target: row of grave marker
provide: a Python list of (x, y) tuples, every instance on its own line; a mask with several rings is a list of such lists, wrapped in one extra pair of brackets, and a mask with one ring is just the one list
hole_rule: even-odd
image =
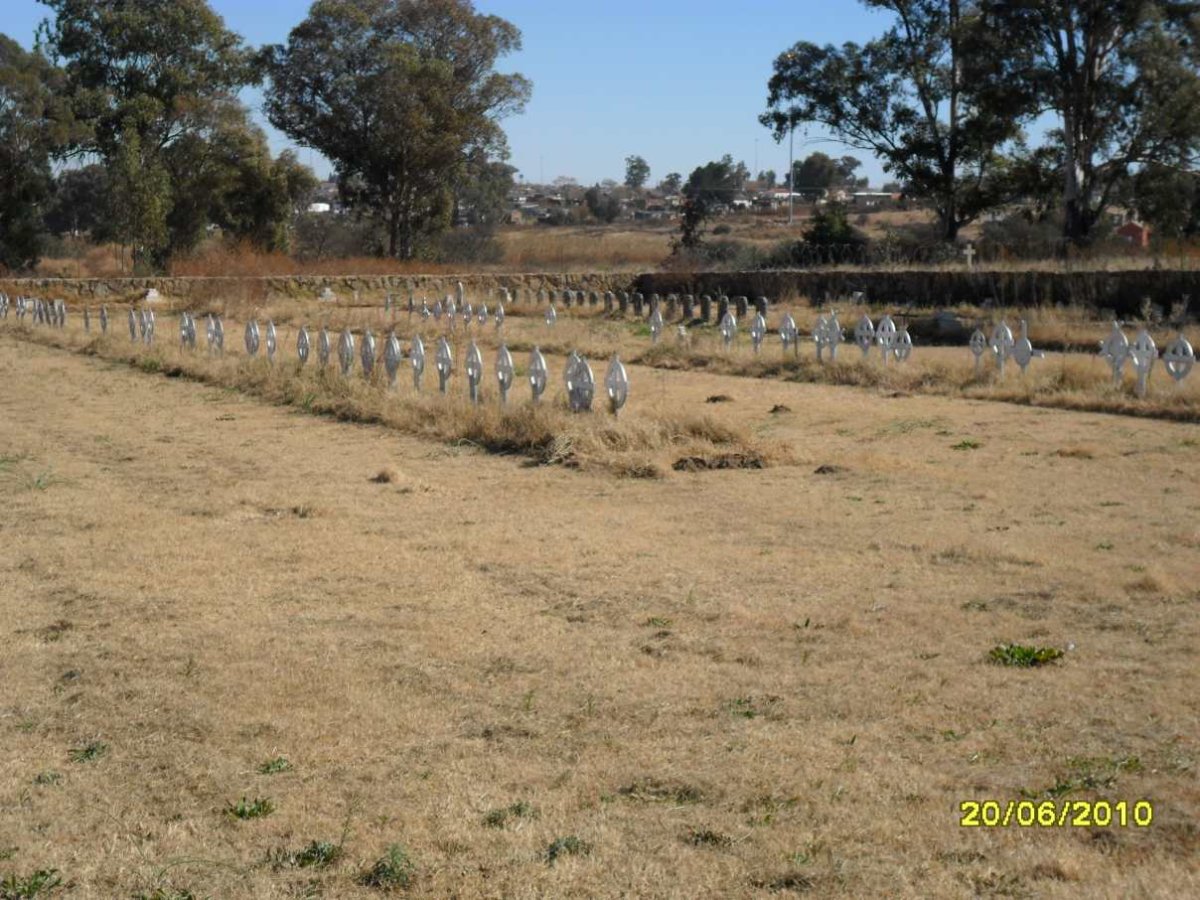
[[(638, 318), (666, 308), (666, 319), (680, 318), (685, 321), (719, 322), (731, 308), (739, 318), (745, 318), (752, 307), (766, 317), (770, 304), (765, 296), (752, 302), (745, 296), (731, 298), (722, 295), (716, 299), (716, 315), (714, 319), (713, 298), (706, 294), (698, 300), (692, 295), (669, 294), (664, 302), (656, 293), (648, 299), (640, 292), (601, 292), (569, 289), (557, 290), (540, 289), (536, 292), (529, 291), (531, 301), (539, 306), (558, 305), (568, 309), (578, 306), (602, 307), (606, 314), (627, 314), (631, 308)], [(418, 313), (424, 318), (432, 317), (439, 320), (446, 314), (452, 322), (458, 310), (463, 310), (464, 320), (469, 320), (471, 303), (466, 300), (463, 285), (459, 283), (455, 294), (449, 294), (431, 304), (428, 298), (422, 297), (419, 301), (413, 293), (408, 294), (407, 311), (410, 317)], [(501, 288), (497, 304), (501, 308), (525, 301), (520, 289)], [(385, 295), (384, 312), (400, 311), (399, 301), (393, 293)], [(330, 292), (321, 296), (321, 300), (336, 300), (335, 296)], [(486, 314), (486, 302), (481, 306)]]
[[(591, 411), (595, 394), (595, 383), (590, 363), (573, 350), (566, 364), (564, 379), (570, 408), (576, 412)], [(247, 354), (255, 358), (262, 348), (273, 365), (278, 349), (278, 336), (274, 323), (269, 320), (263, 328), (255, 318), (246, 323), (243, 339)], [(610, 411), (615, 415), (624, 407), (629, 395), (628, 374), (615, 353), (609, 364), (605, 382)], [(484, 367), (482, 352), (472, 340), (467, 350), (465, 366), (470, 400), (480, 404)], [(510, 351), (503, 343), (498, 351), (494, 370), (502, 404), (506, 404), (515, 378), (515, 365)], [(395, 385), (405, 354), (394, 331), (389, 331), (384, 340), (383, 363), (391, 387)], [(454, 369), (453, 352), (447, 337), (440, 337), (434, 359), (441, 394), (446, 394)], [(533, 402), (538, 403), (547, 385), (548, 368), (544, 356), (536, 346), (531, 353), (528, 374)], [(342, 376), (349, 377), (354, 369), (356, 353), (356, 337), (347, 327), (337, 338), (337, 359)], [(358, 344), (358, 357), (364, 377), (371, 378), (377, 362), (377, 339), (368, 327)], [(420, 392), (426, 365), (426, 350), (422, 337), (416, 334), (411, 341), (408, 356), (412, 371), (415, 391)], [(220, 354), (224, 352), (224, 327), (220, 317), (210, 314), (205, 328), (209, 353)], [(180, 348), (195, 349), (197, 341), (195, 317), (185, 311), (180, 318)], [(328, 366), (334, 349), (328, 329), (322, 328), (316, 338), (317, 359), (322, 367)], [(302, 367), (308, 362), (312, 349), (312, 340), (307, 327), (302, 325), (297, 336), (296, 351)]]
[[(1100, 345), (1100, 354), (1112, 368), (1114, 383), (1120, 384), (1125, 364), (1131, 361), (1137, 376), (1136, 393), (1144, 398), (1148, 379), (1160, 354), (1152, 337), (1143, 326), (1131, 344), (1117, 321), (1109, 335)], [(977, 378), (981, 375), (983, 356), (990, 351), (1002, 376), (1007, 359), (1013, 359), (1024, 373), (1032, 360), (1045, 355), (1032, 347), (1026, 321), (1021, 319), (1020, 338), (1015, 338), (1006, 321), (1000, 321), (989, 336), (977, 328), (969, 340)], [(877, 325), (864, 314), (854, 328), (854, 342), (867, 358), (873, 345), (878, 347), (885, 366), (890, 358), (907, 361), (912, 351), (912, 341), (906, 326), (898, 329), (890, 316), (884, 316)], [(0, 292), (0, 318), (6, 318), (12, 305), (19, 321), (32, 314), (34, 323), (64, 328), (68, 317), (65, 301), (18, 297), (14, 304)], [(1160, 355), (1166, 372), (1178, 385), (1189, 376), (1195, 364), (1195, 351), (1181, 331)], [(828, 350), (830, 361), (836, 361), (838, 347), (846, 338), (835, 311), (819, 317), (812, 336), (817, 348), (817, 360), (823, 362), (823, 353)], [(452, 323), (460, 308), (464, 323), (476, 321), (482, 326), (490, 319), (486, 302), (475, 311), (469, 302), (458, 303), (449, 295), (444, 306), (439, 300), (432, 309), (422, 300), (422, 318), (448, 316)], [(153, 309), (128, 309), (129, 339), (149, 344), (154, 340), (155, 316)], [(760, 298), (749, 330), (755, 353), (759, 353), (767, 332), (765, 314), (766, 298)], [(784, 350), (799, 351), (799, 336), (794, 318), (787, 312), (778, 330)], [(209, 351), (223, 352), (224, 330), (220, 317), (209, 314), (207, 332)], [(726, 347), (731, 346), (738, 332), (737, 315), (726, 307), (719, 329)], [(185, 311), (180, 318), (180, 346), (196, 346), (196, 327), (193, 315)], [(665, 324), (656, 294), (651, 302), (649, 323), (653, 342), (659, 341)], [(246, 350), (255, 356), (261, 341), (256, 320), (247, 324)], [(266, 339), (268, 357), (273, 360), (277, 342), (274, 325), (268, 321)], [(546, 323), (551, 326), (558, 320), (552, 297), (543, 290), (538, 295), (547, 299)], [(506, 315), (501, 300), (492, 319), (500, 330)], [(309, 336), (303, 328), (297, 344), (303, 343), (302, 363), (307, 359)], [(99, 315), (102, 332), (108, 332), (108, 308), (102, 305)], [(90, 331), (90, 310), (83, 307), (84, 331)], [(328, 334), (322, 329), (324, 345), (323, 365), (328, 359)], [(375, 342), (368, 329), (367, 336), (372, 356)], [(686, 329), (680, 325), (679, 338), (686, 338)], [(463, 297), (463, 285), (458, 283), (459, 298)], [(392, 307), (390, 294), (384, 309)], [(414, 299), (410, 295), (409, 304), (411, 313)], [(507, 288), (503, 295), (512, 302)], [(397, 340), (393, 332), (388, 341)]]

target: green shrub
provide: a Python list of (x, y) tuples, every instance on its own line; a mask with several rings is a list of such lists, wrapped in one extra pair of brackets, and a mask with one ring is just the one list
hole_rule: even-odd
[(365, 886), (386, 890), (408, 888), (412, 884), (416, 871), (415, 865), (402, 845), (391, 845), (384, 856), (379, 859), (358, 881)]
[(1062, 657), (1063, 651), (1056, 648), (1037, 648), (1030, 646), (1011, 644), (1002, 644), (992, 649), (988, 655), (989, 661), (995, 664), (1013, 667), (1034, 667), (1048, 664)]

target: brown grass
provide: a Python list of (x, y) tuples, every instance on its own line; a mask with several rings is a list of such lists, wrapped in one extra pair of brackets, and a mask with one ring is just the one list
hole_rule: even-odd
[[(726, 350), (715, 327), (692, 327), (686, 346), (676, 343), (673, 324), (669, 324), (660, 343), (652, 347), (647, 325), (603, 316), (601, 307), (563, 309), (553, 330), (544, 325), (543, 308), (528, 304), (509, 307), (504, 339), (513, 353), (528, 353), (536, 345), (553, 357), (564, 359), (574, 349), (586, 355), (599, 370), (615, 351), (628, 364), (659, 370), (708, 372), (751, 378), (859, 387), (882, 391), (944, 395), (1044, 407), (1200, 422), (1200, 379), (1194, 375), (1180, 386), (1171, 381), (1160, 364), (1155, 366), (1146, 399), (1135, 397), (1133, 367), (1127, 366), (1122, 385), (1113, 385), (1110, 370), (1093, 350), (1111, 326), (1081, 308), (983, 310), (965, 305), (954, 309), (963, 322), (987, 324), (1004, 317), (1014, 326), (1025, 317), (1035, 346), (1069, 348), (1034, 361), (1024, 376), (1012, 361), (1002, 379), (987, 354), (981, 378), (975, 376), (974, 359), (966, 347), (916, 345), (910, 362), (883, 367), (874, 348), (866, 362), (851, 342), (842, 344), (837, 364), (817, 364), (810, 334), (822, 312), (802, 298), (787, 297), (772, 306), (767, 325), (775, 330), (785, 311), (791, 311), (803, 336), (800, 356), (783, 354), (776, 333), (770, 333), (760, 355), (752, 354), (744, 328), (733, 349)], [(395, 310), (388, 318), (382, 311), (382, 291), (363, 291), (356, 306), (343, 299), (334, 305), (317, 302), (310, 297), (267, 296), (265, 282), (249, 280), (207, 284), (184, 304), (195, 313), (217, 312), (229, 318), (229, 335), (238, 338), (242, 322), (250, 315), (273, 319), (278, 326), (374, 329), (378, 335), (393, 326), (403, 341), (420, 332), (429, 345), (445, 328)], [(858, 319), (865, 311), (877, 322), (882, 310), (849, 305), (839, 306), (839, 316), (849, 338)], [(480, 346), (491, 351), (499, 345), (494, 328), (490, 326), (471, 331)], [(1174, 329), (1152, 324), (1149, 329), (1161, 350), (1176, 335)], [(294, 334), (280, 341), (286, 358), (293, 355)], [(931, 312), (915, 310), (897, 322), (916, 321)], [(1200, 332), (1184, 329), (1193, 344), (1200, 347)], [(460, 326), (455, 338), (460, 354), (465, 343)], [(1125, 327), (1131, 336), (1140, 325)]]
[[(618, 351), (626, 363), (670, 371), (700, 371), (760, 379), (776, 378), (790, 381), (864, 387), (877, 390), (926, 393), (1021, 404), (1200, 422), (1200, 379), (1193, 377), (1177, 387), (1159, 365), (1154, 371), (1146, 399), (1134, 397), (1132, 372), (1127, 370), (1123, 385), (1113, 386), (1109, 369), (1094, 353), (1053, 353), (1033, 362), (1024, 377), (1011, 361), (1002, 380), (987, 359), (982, 379), (975, 378), (974, 359), (966, 347), (917, 347), (910, 362), (882, 367), (876, 349), (865, 362), (853, 344), (843, 344), (837, 364), (817, 364), (811, 340), (806, 341), (799, 357), (783, 354), (776, 335), (771, 335), (760, 355), (753, 354), (743, 333), (734, 349), (726, 351), (715, 328), (692, 328), (688, 346), (678, 345), (669, 327), (659, 345), (652, 346), (645, 325), (606, 319), (592, 308), (561, 311), (559, 323), (551, 330), (544, 325), (540, 309), (526, 308), (509, 317), (504, 337), (511, 352), (528, 352), (536, 344), (544, 351), (563, 356), (575, 349), (594, 360), (605, 360)], [(370, 321), (382, 328), (378, 310), (342, 312), (338, 320), (359, 327)], [(424, 330), (427, 339), (438, 332), (431, 324), (410, 323), (404, 315), (396, 317), (397, 332), (407, 335), (413, 329)], [(819, 311), (806, 307), (791, 307), (802, 331), (811, 330)], [(1085, 327), (1103, 327), (1066, 317), (1053, 323), (1076, 334)], [(280, 315), (304, 320), (306, 307), (283, 305), (271, 308)], [(490, 327), (476, 337), (481, 346), (494, 347), (498, 340)], [(850, 332), (861, 311), (849, 308), (841, 320)], [(1160, 348), (1175, 334), (1172, 330), (1154, 328)], [(774, 328), (785, 307), (774, 309), (769, 324)], [(1018, 319), (1022, 311), (1011, 311), (1010, 321)]]
[[(411, 897), (1196, 896), (1199, 727), (1195, 712), (1200, 550), (1175, 539), (1194, 530), (1195, 426), (738, 377), (637, 368), (629, 419), (640, 405), (759, 434), (785, 445), (805, 466), (624, 481), (605, 468), (574, 473), (272, 405), (217, 384), (150, 376), (119, 361), (38, 345), (0, 327), (0, 533), (0, 613), (5, 643), (0, 658), (0, 880), (54, 868), (81, 900), (175, 891), (215, 897), (380, 897), (363, 879), (398, 844)], [(960, 802), (1051, 797), (1154, 802), (1151, 828), (963, 829)], [(988, 664), (987, 651), (1005, 642), (1068, 650), (1056, 665), (1023, 671)], [(270, 798), (273, 813), (242, 822), (223, 811), (241, 798)], [(1098, 460), (1051, 455), (1055, 448), (1098, 447)], [(283, 756), (287, 771), (261, 771)], [(386, 468), (398, 481), (370, 482)]]
[[(497, 404), (490, 382), (482, 390), (483, 403), (474, 406), (460, 392), (461, 370), (454, 379), (457, 390), (443, 397), (427, 384), (437, 376), (429, 370), (423, 395), (411, 390), (407, 365), (397, 376), (402, 390), (389, 390), (381, 365), (370, 380), (340, 377), (334, 362), (325, 370), (313, 365), (303, 370), (296, 361), (273, 366), (264, 358), (252, 359), (233, 351), (220, 359), (181, 350), (164, 342), (153, 348), (130, 343), (115, 330), (106, 337), (84, 335), (79, 324), (65, 332), (16, 326), (10, 330), (18, 337), (125, 363), (141, 371), (191, 379), (248, 394), (267, 401), (350, 422), (380, 424), (410, 434), (455, 445), (477, 447), (491, 453), (524, 455), (539, 464), (559, 464), (574, 468), (605, 467), (622, 475), (657, 478), (679, 456), (706, 458), (734, 454), (766, 464), (785, 460), (778, 448), (740, 428), (704, 415), (683, 415), (659, 408), (614, 419), (605, 413), (604, 386), (599, 383), (593, 415), (573, 415), (567, 409), (558, 378), (552, 379), (543, 403)], [(242, 329), (233, 319), (226, 320), (227, 346), (234, 346)], [(284, 354), (290, 353), (286, 334), (280, 341)], [(458, 346), (455, 353), (460, 360), (466, 348)]]
[(671, 234), (664, 228), (589, 228), (529, 226), (502, 230), (499, 239), (504, 249), (504, 267), (516, 271), (643, 271), (656, 269), (670, 253)]
[(421, 261), (406, 261), (374, 257), (363, 257), (303, 260), (281, 253), (264, 253), (242, 245), (232, 246), (215, 242), (194, 255), (172, 260), (168, 274), (174, 277), (213, 276), (255, 278), (253, 277), (314, 275), (339, 276), (350, 273), (365, 276), (377, 275), (444, 274), (457, 272), (462, 267)]

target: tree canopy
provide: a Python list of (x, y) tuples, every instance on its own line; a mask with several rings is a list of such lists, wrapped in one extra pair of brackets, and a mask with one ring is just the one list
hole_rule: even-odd
[(864, 0), (868, 7), (891, 11), (895, 22), (882, 36), (864, 45), (845, 43), (841, 48), (801, 41), (777, 58), (769, 85), (768, 108), (759, 118), (780, 140), (794, 128), (816, 123), (847, 145), (876, 155), (888, 171), (932, 201), (944, 239), (953, 240), (961, 228), (1011, 195), (1014, 189), (1003, 150), (1020, 145), (1021, 127), (1032, 111), (1026, 92), (1004, 87), (1012, 53), (1001, 52), (1005, 41), (967, 0)]
[(865, 185), (866, 179), (859, 179), (855, 173), (861, 166), (861, 161), (852, 156), (843, 156), (839, 159), (835, 159), (819, 151), (811, 154), (803, 160), (795, 162), (793, 183), (796, 190), (817, 190), (838, 187), (850, 188)]
[(26, 51), (6, 36), (0, 34), (0, 268), (15, 270), (30, 268), (40, 256), (44, 237), (43, 215), (50, 200), (53, 186), (51, 158), (73, 139), (75, 126), (69, 107), (61, 98), (62, 74), (39, 53)]
[(1143, 167), (1195, 168), (1200, 150), (1200, 4), (1191, 0), (982, 0), (983, 16), (1008, 36), (1013, 48), (1005, 55), (1013, 60), (1009, 90), (1033, 99), (1037, 109), (1054, 112), (1060, 121), (1037, 159), (1047, 171), (1045, 181), (1059, 180), (1065, 238), (1085, 243), (1122, 183)]
[(718, 208), (731, 204), (743, 187), (746, 177), (744, 165), (734, 163), (732, 156), (727, 154), (717, 161), (712, 161), (693, 170), (683, 188), (684, 200), (680, 237), (675, 248), (690, 251), (699, 248), (703, 241), (703, 226)]
[(651, 170), (649, 165), (642, 156), (632, 155), (625, 159), (625, 176), (624, 185), (634, 191), (641, 190), (649, 179)]
[(286, 44), (267, 47), (262, 58), (270, 80), (264, 106), (271, 123), (298, 142), (321, 152), (334, 163), (344, 199), (378, 217), (386, 228), (388, 255), (409, 258), (417, 253), (422, 243), (450, 225), (454, 187), (473, 155), (482, 152), (490, 159), (503, 160), (508, 151), (499, 120), (522, 109), (530, 93), (530, 83), (520, 75), (495, 72), (496, 61), (521, 47), (519, 29), (497, 16), (478, 14), (469, 0), (317, 0), (304, 21), (291, 31)]
[(193, 249), (211, 224), (270, 250), (285, 246), (292, 207), (310, 180), (292, 155), (273, 160), (261, 130), (252, 125), (235, 92), (256, 79), (255, 57), (204, 0), (42, 0), (55, 14), (39, 26), (39, 45), (62, 66), (62, 96), (80, 125), (63, 154), (100, 157), (105, 168), (106, 207), (97, 235), (117, 240), (131, 249), (135, 265), (161, 267), (172, 255)]

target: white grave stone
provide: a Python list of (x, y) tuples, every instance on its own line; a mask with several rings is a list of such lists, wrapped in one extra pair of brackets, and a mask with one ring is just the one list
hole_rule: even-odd
[(840, 324), (836, 310), (830, 312), (830, 314), (825, 321), (825, 341), (830, 353), (830, 360), (836, 363), (838, 348), (844, 337), (842, 328)]
[(1020, 324), (1020, 336), (1016, 341), (1011, 352), (1011, 356), (1017, 363), (1023, 376), (1033, 359), (1044, 357), (1043, 353), (1034, 349), (1028, 335), (1028, 327), (1026, 319), (1021, 319)]
[(817, 362), (824, 362), (823, 354), (828, 342), (827, 320), (825, 316), (818, 316), (812, 333), (812, 337), (815, 345)]
[(322, 327), (318, 336), (318, 360), (321, 367), (324, 368), (328, 366), (332, 353), (332, 343), (327, 327)]
[(1158, 356), (1157, 346), (1147, 330), (1143, 327), (1139, 332), (1134, 342), (1129, 349), (1128, 354), (1137, 375), (1136, 390), (1138, 397), (1144, 398), (1147, 390), (1147, 382)]
[(1124, 366), (1129, 357), (1130, 349), (1128, 339), (1121, 328), (1119, 322), (1114, 321), (1110, 333), (1100, 345), (1100, 355), (1109, 363), (1113, 376), (1114, 384), (1120, 384)]
[(470, 401), (474, 404), (480, 403), (480, 394), (479, 389), (483, 378), (484, 366), (481, 352), (475, 342), (471, 341), (468, 348), (465, 364), (465, 371), (467, 376)]
[(385, 342), (384, 355), (384, 361), (390, 388), (395, 386), (397, 375), (403, 356), (399, 341), (394, 331), (390, 331)]
[(506, 404), (508, 393), (512, 386), (515, 376), (515, 368), (512, 356), (506, 345), (501, 344), (496, 361), (496, 376), (500, 393), (501, 405)]
[(736, 317), (732, 311), (727, 311), (721, 321), (720, 326), (720, 330), (725, 348), (729, 349), (732, 345), (737, 333), (737, 324)]
[(618, 355), (614, 353), (610, 361), (605, 378), (605, 386), (610, 410), (615, 417), (628, 400), (629, 384), (628, 376), (624, 366), (619, 359)]
[(423, 341), (419, 334), (412, 338), (410, 349), (410, 360), (413, 372), (414, 386), (415, 390), (419, 392), (421, 388), (421, 384), (425, 365), (425, 350)]
[(785, 314), (781, 322), (779, 332), (784, 352), (785, 354), (790, 347), (797, 356), (799, 351), (798, 342), (798, 330), (796, 322), (790, 312)]
[(880, 320), (875, 331), (875, 340), (880, 350), (885, 368), (886, 367), (896, 345), (897, 335), (896, 325), (890, 315), (885, 315)]
[(339, 337), (338, 352), (338, 358), (342, 377), (348, 377), (353, 368), (355, 353), (355, 339), (349, 328), (345, 328)]
[(297, 338), (297, 344), (296, 348), (298, 357), (302, 367), (306, 364), (310, 351), (310, 338), (308, 330), (306, 326), (301, 326)]
[(984, 355), (988, 350), (988, 340), (982, 329), (977, 328), (970, 337), (969, 344), (969, 348), (975, 359), (975, 378), (979, 380), (982, 376), (982, 360)]
[(594, 399), (595, 385), (592, 369), (585, 358), (576, 354), (573, 361), (568, 363), (567, 374), (567, 390), (569, 406), (572, 412), (578, 413), (590, 411)]
[(1015, 340), (1011, 330), (1006, 321), (1002, 320), (993, 330), (990, 341), (990, 348), (995, 358), (999, 374), (1003, 376), (1007, 359), (1011, 356), (1015, 345)]
[(875, 334), (875, 327), (872, 321), (868, 315), (864, 314), (856, 324), (854, 332), (855, 342), (861, 351), (864, 360), (868, 357), (871, 347), (874, 342)]
[(435, 355), (435, 367), (438, 375), (440, 393), (446, 394), (449, 379), (453, 372), (453, 355), (447, 337), (443, 336), (439, 339), (438, 348)]
[(756, 313), (751, 323), (750, 332), (753, 348), (755, 355), (759, 353), (767, 332), (767, 326), (765, 318), (761, 313)]
[(244, 343), (247, 354), (252, 357), (257, 355), (260, 345), (260, 332), (258, 324), (255, 319), (251, 319), (246, 325), (244, 331)]
[(1162, 356), (1164, 368), (1173, 380), (1178, 384), (1188, 377), (1195, 364), (1195, 354), (1192, 346), (1181, 331), (1177, 336), (1167, 347)]
[(360, 356), (362, 372), (365, 379), (370, 379), (374, 370), (374, 366), (376, 355), (376, 340), (369, 326), (365, 331), (361, 343)]
[(546, 361), (539, 348), (535, 346), (531, 354), (528, 370), (528, 376), (531, 388), (533, 402), (537, 403), (547, 387), (548, 371)]

